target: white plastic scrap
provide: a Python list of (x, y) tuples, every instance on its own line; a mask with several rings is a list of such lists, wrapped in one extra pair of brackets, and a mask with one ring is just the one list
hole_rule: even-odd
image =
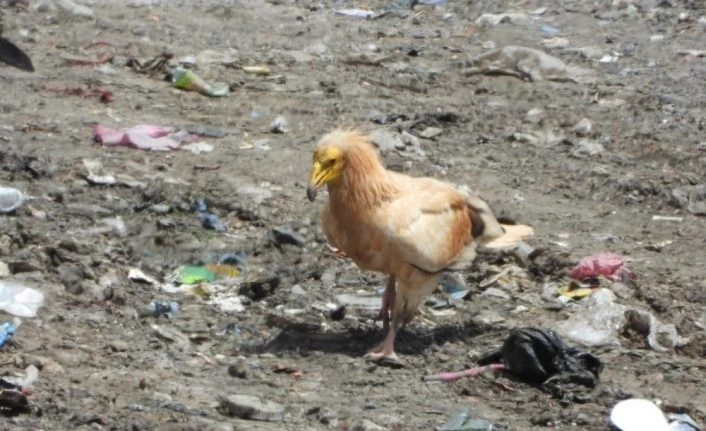
[(0, 282), (0, 309), (19, 317), (32, 318), (36, 316), (37, 310), (44, 304), (44, 294), (37, 290), (12, 281), (4, 280)]

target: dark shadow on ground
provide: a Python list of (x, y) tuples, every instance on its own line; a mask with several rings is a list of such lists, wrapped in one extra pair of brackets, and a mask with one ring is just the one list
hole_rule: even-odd
[[(257, 346), (251, 346), (252, 350), (271, 353), (288, 352), (298, 352), (302, 353), (315, 351), (348, 355), (352, 357), (359, 357), (382, 341), (384, 335), (381, 329), (373, 327), (322, 332), (313, 324), (309, 326), (299, 324), (289, 327), (283, 327), (280, 333), (267, 342)], [(407, 356), (420, 355), (432, 345), (442, 345), (449, 342), (466, 342), (470, 344), (476, 343), (477, 337), (502, 339), (508, 330), (501, 328), (480, 327), (470, 322), (461, 324), (441, 325), (432, 329), (416, 327), (412, 325), (401, 330), (397, 337), (396, 346), (397, 353)]]

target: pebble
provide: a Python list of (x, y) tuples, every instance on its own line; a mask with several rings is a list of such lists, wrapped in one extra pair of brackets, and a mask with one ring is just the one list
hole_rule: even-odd
[(219, 405), (218, 409), (222, 414), (243, 419), (273, 422), (277, 422), (283, 420), (284, 416), (284, 408), (282, 405), (268, 401), (264, 401), (259, 397), (248, 395), (237, 395), (219, 396)]
[(125, 223), (119, 215), (118, 217), (108, 218), (102, 219), (102, 223), (109, 227), (111, 227), (116, 234), (120, 237), (125, 237), (127, 234), (127, 227)]
[(271, 230), (270, 234), (272, 239), (278, 244), (282, 245), (286, 244), (293, 245), (299, 247), (303, 247), (307, 244), (305, 238), (291, 229), (286, 227), (278, 227)]
[(678, 207), (687, 209), (690, 213), (702, 216), (706, 216), (706, 184), (700, 184), (702, 185), (689, 186), (685, 186), (673, 189), (671, 193), (672, 201)]
[(500, 289), (491, 287), (489, 288), (488, 288), (480, 294), (481, 296), (492, 297), (507, 300), (511, 299), (510, 295), (506, 292)]
[(426, 127), (420, 134), (421, 137), (427, 139), (432, 139), (442, 134), (443, 130), (439, 128), (435, 127)]
[(150, 207), (151, 211), (157, 214), (165, 214), (170, 212), (171, 211), (171, 207), (169, 205), (165, 204), (155, 204)]
[(482, 48), (487, 50), (491, 50), (496, 48), (496, 44), (494, 41), (490, 40), (489, 41), (485, 41), (481, 43)]
[(605, 150), (604, 146), (597, 142), (585, 139), (583, 139), (578, 141), (573, 149), (571, 150), (570, 155), (575, 158), (582, 159), (589, 157), (595, 156), (604, 152)]
[(367, 419), (363, 419), (355, 424), (351, 429), (353, 431), (385, 431), (387, 429)]
[(113, 341), (108, 345), (110, 349), (114, 352), (122, 352), (126, 351), (130, 348), (129, 347), (128, 343), (122, 340), (117, 340)]
[(575, 124), (572, 129), (573, 132), (582, 137), (588, 136), (592, 130), (592, 124), (589, 119), (584, 117)]
[(168, 217), (165, 217), (158, 219), (156, 223), (157, 227), (161, 229), (169, 229), (173, 228), (177, 225), (176, 224), (173, 219), (172, 219)]
[(56, 4), (62, 9), (70, 14), (75, 17), (84, 18), (93, 18), (95, 15), (94, 11), (90, 8), (86, 6), (78, 4), (71, 0), (56, 0)]
[(570, 42), (567, 38), (557, 37), (546, 39), (539, 42), (540, 45), (549, 49), (556, 48), (565, 48), (569, 46)]
[(245, 197), (249, 199), (258, 206), (265, 201), (270, 199), (273, 197), (273, 193), (269, 190), (253, 185), (244, 185), (237, 188), (236, 191), (241, 197)]
[(401, 147), (404, 148), (404, 144), (399, 136), (385, 129), (375, 129), (369, 136), (373, 144), (378, 147), (381, 152), (383, 153), (391, 151)]
[(291, 295), (295, 297), (303, 297), (307, 296), (307, 292), (298, 284), (296, 284), (292, 286), (291, 291)]
[(284, 116), (280, 115), (275, 118), (275, 119), (270, 126), (270, 132), (278, 134), (285, 134), (288, 130), (288, 121)]
[(239, 358), (235, 363), (228, 366), (227, 371), (230, 376), (235, 377), (241, 379), (246, 379), (247, 377), (248, 366), (246, 362), (243, 358)]
[(483, 310), (471, 319), (473, 323), (483, 327), (493, 326), (506, 320), (496, 312), (491, 310)]
[(538, 124), (544, 119), (545, 113), (543, 109), (536, 107), (531, 109), (526, 113), (525, 120), (526, 121), (532, 124)]

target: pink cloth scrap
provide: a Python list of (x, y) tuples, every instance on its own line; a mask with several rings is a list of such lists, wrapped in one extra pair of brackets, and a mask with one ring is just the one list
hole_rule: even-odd
[(574, 279), (579, 280), (595, 277), (602, 276), (610, 280), (622, 280), (624, 281), (637, 278), (635, 273), (628, 269), (624, 261), (619, 255), (608, 252), (602, 252), (582, 259), (577, 266), (570, 271), (569, 276)]
[(183, 143), (194, 138), (186, 132), (178, 132), (174, 133), (172, 128), (160, 126), (143, 124), (128, 128), (115, 129), (100, 125), (96, 126), (94, 131), (95, 139), (98, 143), (108, 146), (127, 146), (134, 147), (139, 149), (157, 151), (167, 151), (176, 149)]

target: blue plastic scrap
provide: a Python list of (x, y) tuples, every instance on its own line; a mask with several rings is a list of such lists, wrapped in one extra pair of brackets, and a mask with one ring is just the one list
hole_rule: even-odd
[(219, 217), (212, 213), (208, 212), (208, 207), (204, 199), (198, 199), (193, 202), (192, 208), (197, 212), (198, 217), (200, 221), (204, 227), (210, 229), (220, 232), (226, 231), (227, 229), (226, 225), (220, 221)]
[(5, 346), (10, 340), (15, 333), (17, 328), (12, 322), (5, 322), (0, 325), (0, 347)]

